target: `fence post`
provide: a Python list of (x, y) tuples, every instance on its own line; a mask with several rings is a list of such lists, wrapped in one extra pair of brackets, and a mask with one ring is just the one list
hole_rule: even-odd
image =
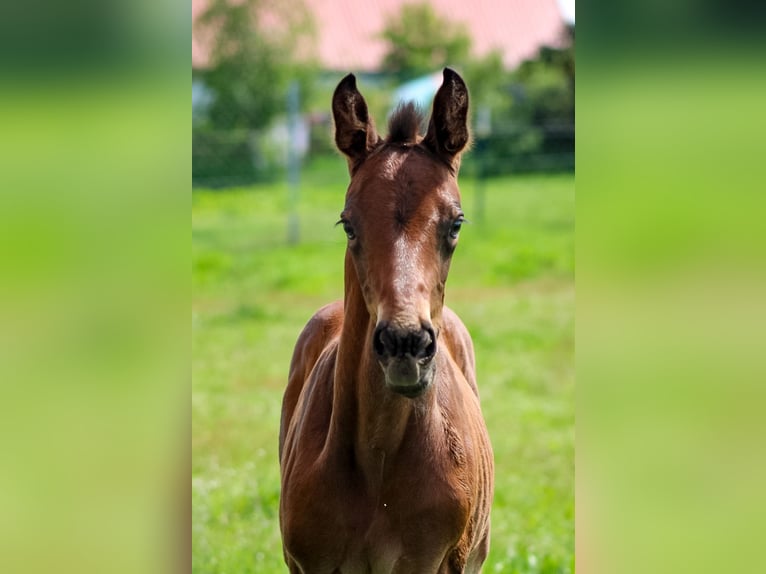
[(298, 206), (300, 182), (300, 152), (299, 147), (300, 131), (300, 102), (299, 85), (297, 81), (293, 81), (289, 87), (287, 95), (288, 127), (287, 164), (288, 202), (287, 239), (289, 245), (296, 245), (299, 241), (299, 225)]
[(476, 180), (475, 205), (475, 212), (476, 222), (480, 224), (484, 223), (485, 215), (486, 153), (487, 139), (491, 133), (491, 109), (487, 106), (482, 106), (478, 109), (475, 126), (476, 144), (475, 148), (477, 169)]

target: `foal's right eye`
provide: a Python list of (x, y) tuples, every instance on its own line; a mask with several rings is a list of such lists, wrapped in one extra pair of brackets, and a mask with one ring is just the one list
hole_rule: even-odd
[(463, 216), (461, 215), (451, 224), (449, 233), (451, 238), (456, 239), (460, 232), (462, 225), (465, 221)]

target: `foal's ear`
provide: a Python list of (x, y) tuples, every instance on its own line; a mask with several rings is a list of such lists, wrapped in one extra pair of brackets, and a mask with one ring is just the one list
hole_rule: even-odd
[(379, 140), (372, 120), (369, 116), (366, 102), (356, 86), (356, 80), (354, 74), (348, 74), (339, 84), (334, 93), (332, 101), (332, 108), (335, 125), (335, 141), (337, 146), (348, 158), (350, 172), (353, 172), (375, 146)]
[(459, 75), (450, 68), (445, 68), (443, 72), (443, 82), (435, 96), (433, 104), (433, 110), (426, 135), (423, 142), (427, 147), (452, 164), (468, 142), (469, 136), (467, 121), (469, 98), (467, 86)]

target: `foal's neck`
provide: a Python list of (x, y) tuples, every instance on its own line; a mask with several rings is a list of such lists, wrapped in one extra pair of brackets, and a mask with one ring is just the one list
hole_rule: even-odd
[(336, 405), (335, 412), (354, 413), (353, 419), (349, 418), (341, 431), (352, 444), (357, 460), (364, 466), (379, 467), (381, 459), (392, 460), (406, 443), (407, 430), (414, 424), (426, 423), (435, 402), (435, 392), (430, 392), (425, 396), (415, 400), (404, 397), (391, 391), (386, 387), (384, 374), (371, 350), (371, 342), (376, 320), (370, 317), (353, 264), (347, 255), (344, 306), (344, 323), (341, 335), (336, 365), (334, 399)]

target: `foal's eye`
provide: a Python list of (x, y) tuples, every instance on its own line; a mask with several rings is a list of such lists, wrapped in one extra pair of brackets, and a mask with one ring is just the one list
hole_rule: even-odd
[(464, 219), (461, 215), (451, 225), (449, 235), (453, 238), (457, 238), (461, 229)]
[(351, 240), (355, 239), (356, 236), (353, 229), (348, 222), (343, 222), (343, 227), (344, 231), (346, 234), (348, 239)]

